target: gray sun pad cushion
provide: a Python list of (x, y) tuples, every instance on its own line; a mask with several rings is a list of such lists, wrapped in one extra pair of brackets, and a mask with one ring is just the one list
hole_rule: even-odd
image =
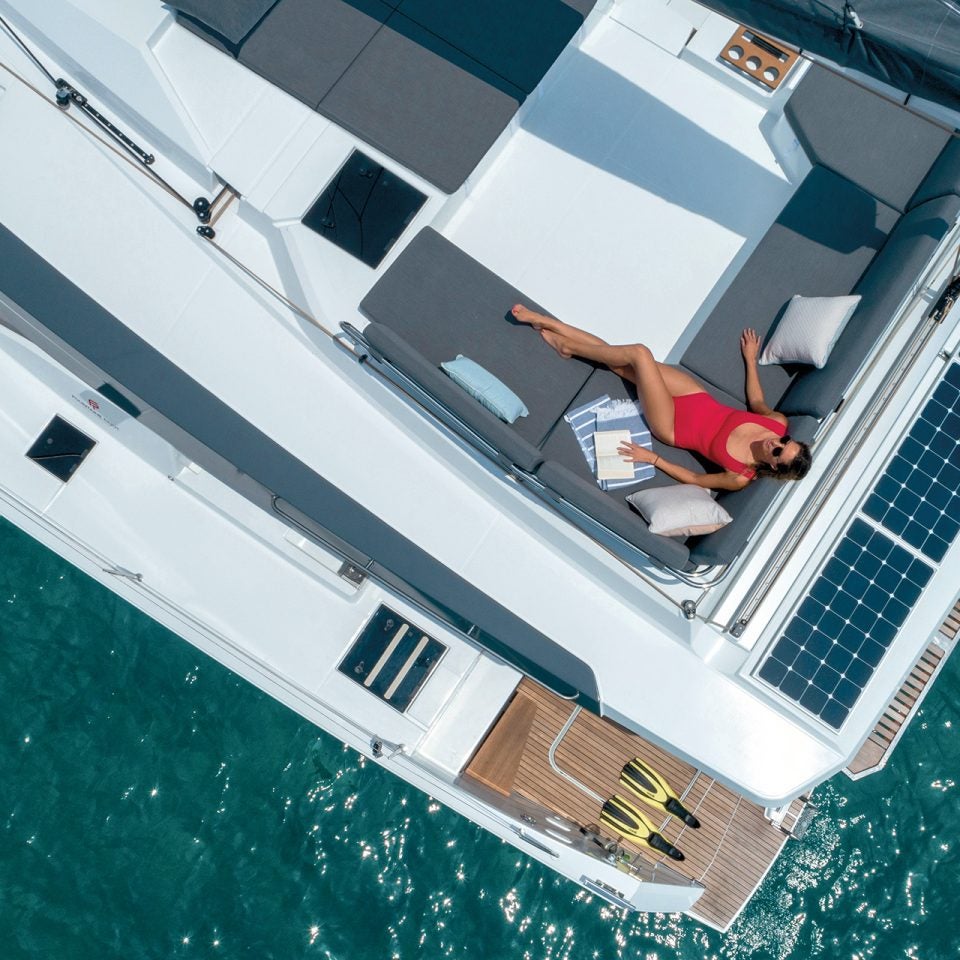
[(785, 113), (810, 159), (835, 171), (898, 211), (905, 210), (918, 186), (948, 141), (949, 133), (936, 125), (822, 67), (813, 65), (785, 105)]
[[(415, 237), (362, 301), (361, 310), (371, 319), (387, 327), (404, 340), (433, 367), (462, 354), (479, 363), (516, 392), (529, 409), (529, 416), (518, 419), (511, 429), (533, 447), (541, 444), (595, 368), (579, 359), (563, 360), (544, 342), (536, 331), (507, 317), (512, 306), (519, 301), (537, 310), (537, 305), (431, 228), (425, 228)], [(462, 390), (469, 403), (460, 405), (470, 423), (482, 433), (488, 421), (486, 416), (473, 416), (471, 411), (489, 412)]]
[[(315, 109), (393, 12), (392, 8), (380, 0), (352, 0), (348, 3), (337, 0), (282, 0), (240, 50), (238, 59), (252, 70)], [(293, 39), (310, 37), (309, 49)]]
[(502, 0), (485, 0), (481, 2), (457, 3), (450, 0), (403, 0), (399, 7), (400, 13), (431, 32), (443, 38), (454, 47), (506, 79), (527, 94), (532, 91), (582, 23), (582, 16), (560, 0)]
[(510, 121), (524, 97), (524, 93), (418, 25), (396, 13), (373, 38), (320, 103), (320, 112), (408, 167), (449, 194), (458, 189)]
[(579, 27), (593, 0), (527, 0), (519, 5), (512, 0), (473, 0), (468, 4), (452, 4), (446, 0), (282, 0), (184, 1), (173, 5), (184, 12), (179, 22), (218, 48), (238, 58), (251, 69), (447, 192), (455, 192), (472, 172)]
[(233, 44), (239, 44), (278, 0), (172, 0), (170, 5), (198, 21)]
[[(683, 355), (681, 363), (705, 381), (733, 396), (744, 396), (744, 376), (739, 341), (743, 328), (752, 327), (765, 338), (793, 295), (832, 296), (849, 294), (897, 222), (898, 214), (844, 178), (822, 167), (813, 168), (741, 269)], [(758, 373), (767, 401), (775, 408), (801, 366), (761, 366)]]

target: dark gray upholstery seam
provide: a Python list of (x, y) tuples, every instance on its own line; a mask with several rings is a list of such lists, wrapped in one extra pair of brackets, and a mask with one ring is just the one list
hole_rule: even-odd
[[(512, 80), (482, 62), (449, 40), (412, 17), (408, 16), (399, 8), (395, 8), (382, 26), (387, 27), (392, 19), (396, 16), (403, 18), (437, 39), (442, 43), (461, 54), (466, 58), (479, 66), (488, 73), (497, 77), (514, 89), (520, 92), (522, 96), (520, 103), (530, 94)], [(402, 36), (401, 31), (394, 31)], [(475, 78), (481, 80), (480, 76)]]

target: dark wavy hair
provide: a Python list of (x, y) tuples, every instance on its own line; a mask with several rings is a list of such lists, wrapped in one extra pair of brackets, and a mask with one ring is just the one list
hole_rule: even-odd
[(756, 478), (769, 477), (780, 481), (799, 480), (806, 476), (812, 465), (812, 454), (808, 443), (797, 441), (799, 447), (799, 451), (790, 463), (778, 462), (775, 467), (768, 464), (758, 464), (754, 469)]

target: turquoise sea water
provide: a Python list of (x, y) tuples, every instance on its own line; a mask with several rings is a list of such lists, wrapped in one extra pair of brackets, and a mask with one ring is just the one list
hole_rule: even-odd
[(960, 956), (955, 909), (958, 894), (957, 777), (960, 770), (960, 656), (948, 665), (885, 771), (856, 784), (839, 775), (817, 792), (820, 814), (804, 842), (791, 842), (745, 913), (725, 937), (685, 918), (623, 916), (341, 745), (170, 634), (6, 523), (0, 521), (0, 917), (0, 957), (4, 960), (135, 958), (477, 958), (810, 958), (950, 958)]

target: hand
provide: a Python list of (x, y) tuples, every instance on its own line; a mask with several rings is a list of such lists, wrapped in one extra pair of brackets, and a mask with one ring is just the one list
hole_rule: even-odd
[(761, 339), (753, 328), (746, 328), (742, 333), (740, 341), (741, 351), (745, 361), (750, 362), (755, 362), (759, 354), (761, 346)]
[(634, 462), (655, 464), (659, 457), (651, 450), (631, 442), (624, 442), (618, 447), (618, 451), (624, 460), (630, 462)]

